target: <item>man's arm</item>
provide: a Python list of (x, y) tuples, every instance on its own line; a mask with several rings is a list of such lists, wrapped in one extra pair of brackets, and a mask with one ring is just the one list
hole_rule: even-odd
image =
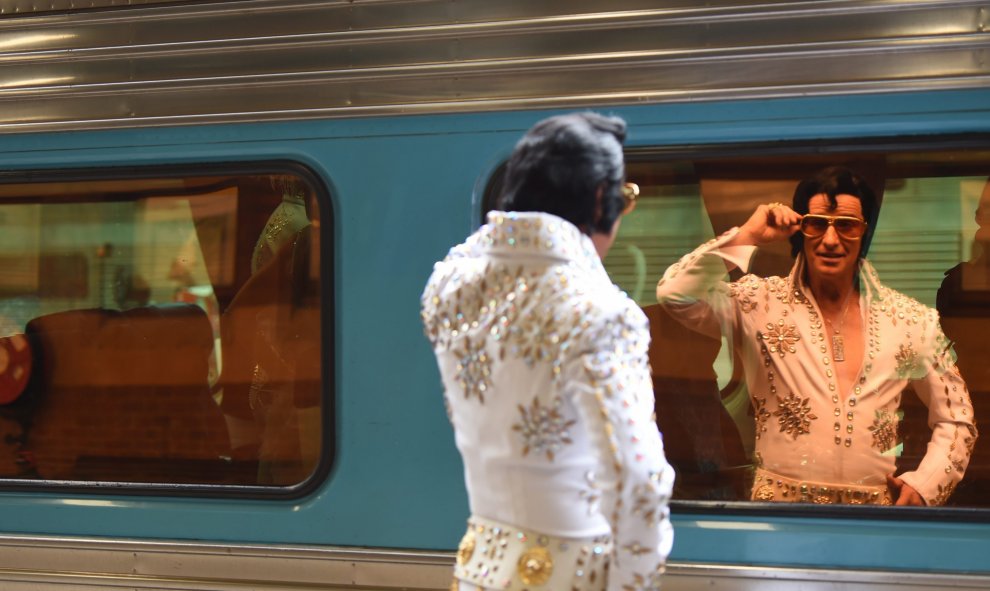
[(733, 319), (734, 310), (730, 298), (734, 294), (725, 282), (728, 269), (737, 267), (747, 270), (750, 259), (756, 247), (787, 239), (799, 227), (801, 216), (782, 204), (759, 205), (744, 224), (701, 246), (669, 267), (657, 284), (657, 299), (678, 320), (692, 329), (715, 338), (726, 332)]
[(929, 409), (929, 425), (932, 429), (932, 437), (926, 453), (917, 470), (900, 475), (900, 479), (918, 493), (929, 506), (943, 505), (965, 473), (977, 436), (972, 405), (968, 390), (955, 364), (952, 350), (939, 325), (937, 313), (933, 310), (928, 310), (928, 321), (931, 326), (923, 345), (926, 352), (920, 370), (924, 374), (914, 382), (916, 392)]
[(607, 591), (635, 591), (659, 589), (661, 575), (673, 541), (668, 506), (675, 474), (664, 458), (663, 444), (652, 415), (654, 401), (647, 357), (649, 334), (643, 313), (630, 302), (625, 311), (606, 318), (588, 332), (584, 352), (568, 363), (564, 369), (567, 388), (587, 430), (597, 457), (596, 485), (601, 491), (600, 510), (611, 526), (614, 542)]

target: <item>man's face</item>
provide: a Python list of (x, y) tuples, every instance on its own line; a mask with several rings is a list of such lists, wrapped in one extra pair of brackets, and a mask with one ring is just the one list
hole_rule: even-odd
[[(804, 237), (804, 250), (809, 277), (812, 281), (821, 280), (831, 281), (840, 280), (852, 281), (857, 269), (857, 262), (862, 243), (862, 238), (852, 239), (842, 237), (831, 224), (824, 234), (814, 238)], [(863, 219), (862, 207), (858, 198), (847, 194), (836, 195), (836, 207), (831, 209), (827, 196), (819, 193), (809, 200), (809, 214), (832, 216), (848, 216)]]

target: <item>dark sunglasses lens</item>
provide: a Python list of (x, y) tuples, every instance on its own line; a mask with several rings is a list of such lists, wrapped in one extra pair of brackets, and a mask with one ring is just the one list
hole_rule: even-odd
[(829, 225), (828, 220), (824, 218), (805, 216), (801, 222), (801, 229), (804, 234), (812, 236), (818, 236), (823, 234), (826, 232)]

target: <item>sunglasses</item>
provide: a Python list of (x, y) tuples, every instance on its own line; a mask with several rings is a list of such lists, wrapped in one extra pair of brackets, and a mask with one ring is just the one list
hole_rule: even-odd
[(802, 217), (800, 227), (802, 234), (810, 238), (816, 238), (825, 234), (830, 226), (834, 227), (839, 236), (851, 240), (860, 239), (866, 232), (867, 224), (864, 220), (849, 216), (829, 216), (813, 214), (807, 214)]
[(640, 193), (640, 188), (636, 183), (628, 182), (622, 186), (621, 192), (624, 204), (621, 213), (623, 215), (629, 215), (635, 208), (637, 203), (637, 199)]

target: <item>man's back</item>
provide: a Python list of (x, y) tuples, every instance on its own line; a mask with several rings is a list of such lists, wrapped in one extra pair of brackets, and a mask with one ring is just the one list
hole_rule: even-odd
[[(672, 471), (664, 460), (655, 425), (649, 419), (654, 406), (647, 360), (648, 334), (645, 316), (636, 305), (610, 282), (590, 240), (572, 225), (550, 214), (504, 214), (494, 212), (484, 227), (437, 265), (423, 295), (423, 318), (438, 359), (450, 415), (463, 461), (473, 517), (546, 535), (607, 541), (622, 510), (615, 488), (630, 473), (649, 466), (638, 486), (635, 528), (626, 527), (626, 536), (655, 531), (662, 525), (669, 531), (664, 504), (672, 484)], [(618, 436), (632, 443), (630, 452), (620, 454), (612, 440)], [(606, 556), (597, 565), (603, 576)], [(609, 544), (598, 543), (600, 555)]]

